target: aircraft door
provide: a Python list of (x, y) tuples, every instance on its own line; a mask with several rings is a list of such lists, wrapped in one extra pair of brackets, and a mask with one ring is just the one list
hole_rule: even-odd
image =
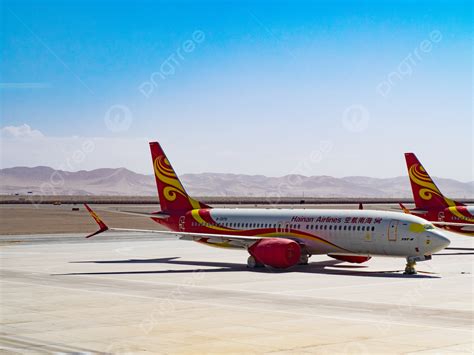
[(286, 222), (278, 222), (277, 225), (277, 233), (289, 233), (290, 231), (290, 223)]
[(391, 220), (389, 225), (387, 233), (388, 239), (390, 241), (396, 241), (398, 236), (398, 225), (399, 221), (397, 220)]

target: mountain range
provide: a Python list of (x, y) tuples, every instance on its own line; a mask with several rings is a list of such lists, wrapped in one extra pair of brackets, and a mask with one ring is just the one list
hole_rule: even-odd
[[(189, 193), (195, 196), (267, 197), (271, 196), (296, 197), (411, 197), (411, 191), (407, 176), (388, 178), (375, 178), (360, 176), (353, 176), (345, 177), (288, 175), (280, 177), (269, 177), (261, 175), (252, 175), (217, 173), (202, 173), (198, 174), (185, 174), (179, 177)], [(124, 168), (106, 168), (87, 171), (68, 172), (43, 166), (33, 167), (19, 167), (0, 169), (0, 195), (25, 194), (29, 193), (45, 195), (95, 195), (118, 196), (150, 196), (156, 194), (154, 176), (139, 174)], [(460, 182), (452, 179), (434, 178), (439, 188), (448, 196), (454, 198), (474, 198), (474, 182)]]

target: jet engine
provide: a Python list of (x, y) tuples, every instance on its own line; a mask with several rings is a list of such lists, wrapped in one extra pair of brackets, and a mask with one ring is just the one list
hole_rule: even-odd
[(262, 239), (251, 246), (248, 250), (251, 255), (260, 263), (266, 265), (276, 268), (288, 268), (299, 263), (301, 255), (301, 248), (299, 244), (293, 240), (281, 238), (269, 238), (267, 239)]

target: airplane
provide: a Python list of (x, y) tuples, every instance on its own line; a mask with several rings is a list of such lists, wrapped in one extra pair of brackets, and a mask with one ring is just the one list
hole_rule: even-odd
[(108, 230), (168, 234), (177, 236), (184, 240), (189, 240), (213, 247), (246, 249), (249, 254), (246, 265), (250, 268), (265, 267), (286, 269), (298, 264), (307, 265), (311, 255), (322, 254), (345, 262), (360, 263), (366, 262), (373, 256), (386, 256), (406, 258), (405, 274), (416, 274), (416, 262), (430, 260), (433, 254), (447, 247), (451, 242), (430, 223), (419, 217), (399, 212), (364, 210), (328, 210), (236, 208), (214, 208), (189, 196), (158, 142), (149, 142), (161, 211), (150, 213), (141, 213), (122, 211), (116, 212), (148, 217), (165, 227), (168, 231), (121, 228), (111, 228), (86, 204), (86, 208), (99, 226), (97, 231), (87, 236), (89, 238)]
[(462, 203), (455, 201), (444, 196), (431, 178), (426, 170), (413, 153), (405, 153), (405, 157), (410, 181), (412, 189), (415, 205), (415, 209), (408, 209), (402, 203), (400, 206), (404, 212), (418, 216), (432, 222), (432, 224), (440, 228), (465, 235), (474, 236), (474, 206), (468, 206)]

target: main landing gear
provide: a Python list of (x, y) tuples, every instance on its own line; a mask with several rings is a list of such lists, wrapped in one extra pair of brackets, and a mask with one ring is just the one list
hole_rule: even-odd
[(261, 268), (265, 266), (265, 265), (259, 262), (251, 255), (250, 255), (247, 260), (247, 267), (252, 269), (255, 268)]
[(310, 255), (306, 254), (301, 254), (299, 263), (297, 264), (300, 265), (308, 265), (309, 261), (309, 259)]

